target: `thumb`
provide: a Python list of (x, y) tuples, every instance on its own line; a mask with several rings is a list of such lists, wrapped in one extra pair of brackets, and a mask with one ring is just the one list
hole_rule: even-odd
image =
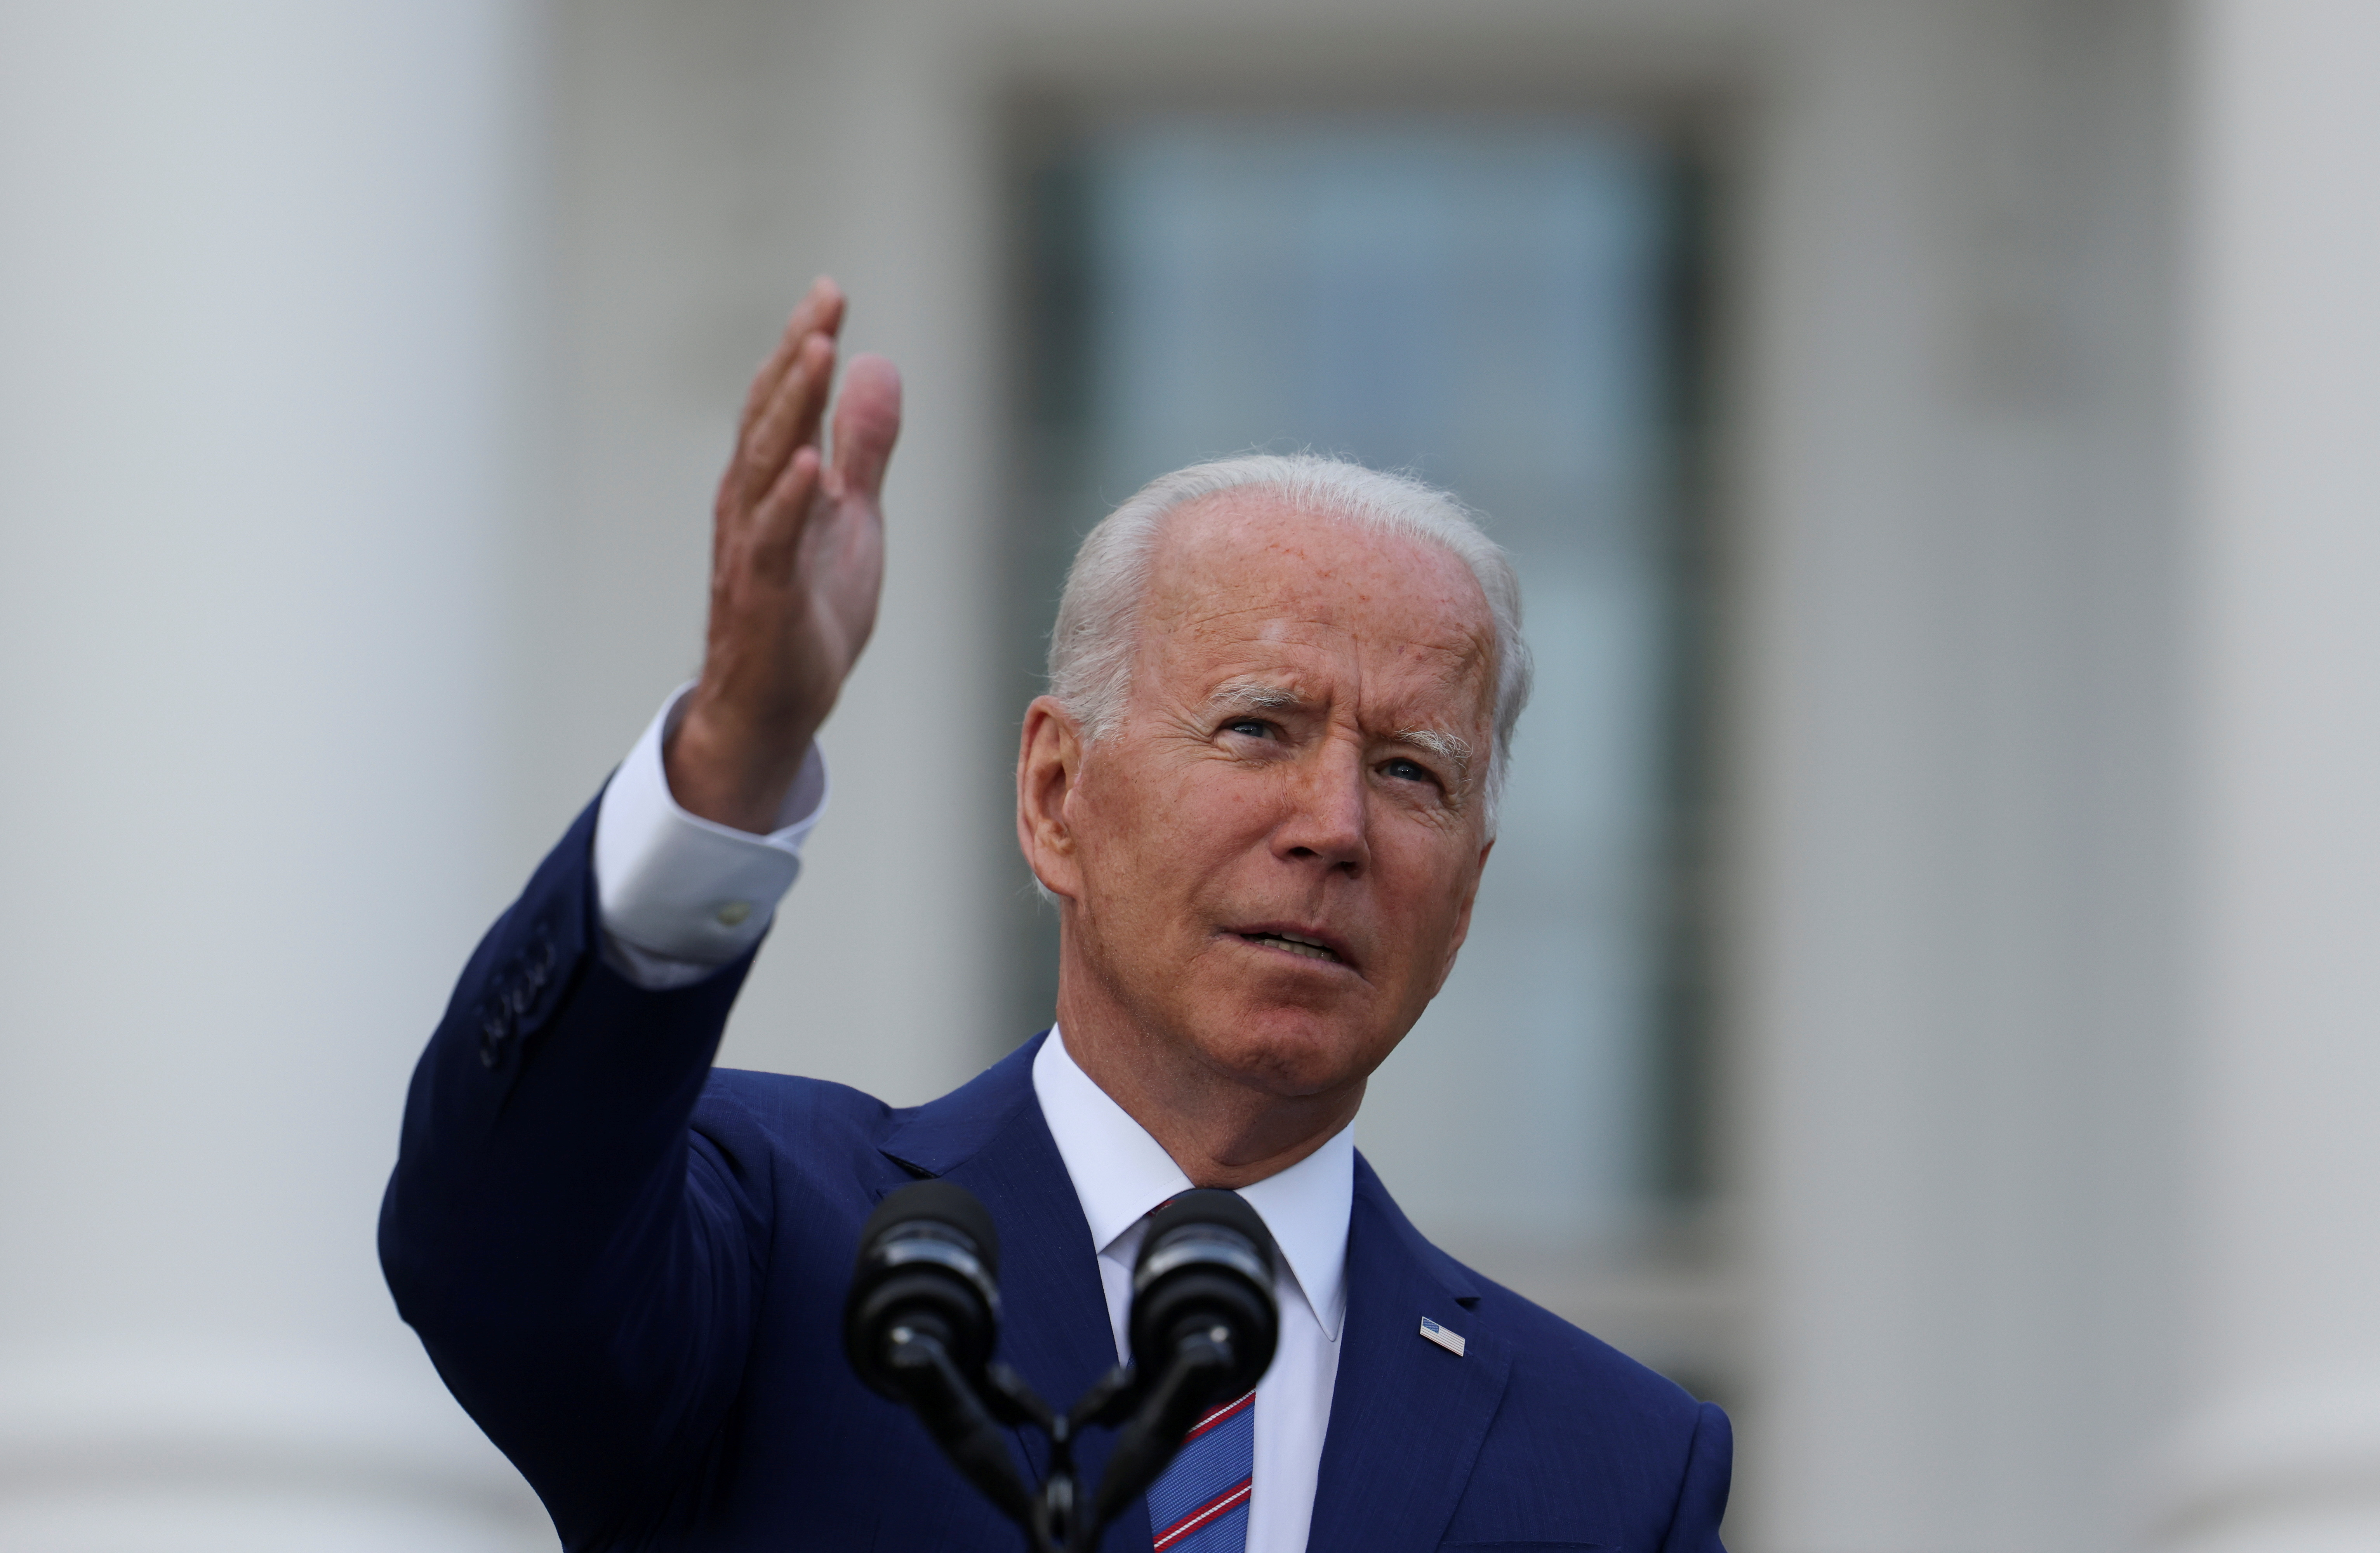
[(879, 355), (861, 355), (849, 362), (832, 429), (833, 467), (842, 491), (873, 503), (878, 499), (889, 458), (900, 429), (902, 392), (899, 373), (890, 360)]

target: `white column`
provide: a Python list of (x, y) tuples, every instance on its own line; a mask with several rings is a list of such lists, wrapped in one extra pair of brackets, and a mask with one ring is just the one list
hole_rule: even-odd
[(487, 865), (504, 779), (501, 584), (519, 150), (528, 142), (525, 7), (509, 0), (415, 0), (329, 7), (289, 0), (160, 1), (0, 7), (0, 698), (11, 728), (0, 766), (0, 1546), (15, 1549), (479, 1549), (537, 1545), (535, 1505), (443, 1391), (380, 1284), (372, 1231), (408, 1067), (503, 885)]
[(1731, 560), (1738, 584), (1734, 978), (1730, 984), (1742, 1122), (1723, 1131), (1745, 1198), (1753, 1371), (1739, 1414), (1740, 1542), (1786, 1553), (1899, 1553), (1925, 1547), (2094, 1553), (2121, 1545), (2142, 1438), (2164, 1425), (2172, 1275), (2163, 1264), (2171, 963), (2170, 516), (2163, 403), (2170, 231), (2157, 204), (2165, 98), (2163, 18), (2141, 6), (1854, 0), (1807, 6), (1763, 99), (1748, 209), (1746, 463)]
[(2186, 1349), (2196, 1405), (2170, 1464), (2160, 1528), (2167, 1546), (2235, 1553), (2380, 1547), (2380, 102), (2370, 87), (2380, 12), (2363, 0), (2205, 0), (2196, 7), (2194, 103), (2199, 650), (2198, 988), (2193, 1123), (2194, 1329)]

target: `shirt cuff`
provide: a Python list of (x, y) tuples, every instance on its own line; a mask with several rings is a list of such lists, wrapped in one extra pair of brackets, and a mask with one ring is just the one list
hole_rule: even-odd
[(662, 751), (684, 715), (690, 683), (673, 694), (608, 784), (601, 801), (593, 846), (600, 919), (613, 966), (640, 985), (656, 989), (686, 985), (746, 953), (766, 931), (776, 905), (800, 872), (800, 847), (821, 814), (829, 789), (824, 760), (815, 742), (807, 752), (771, 832), (761, 835), (717, 824), (681, 808), (669, 791)]

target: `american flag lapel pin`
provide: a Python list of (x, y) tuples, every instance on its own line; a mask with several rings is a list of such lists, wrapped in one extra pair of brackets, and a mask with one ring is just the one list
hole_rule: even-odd
[(1459, 1357), (1465, 1353), (1465, 1339), (1461, 1335), (1442, 1327), (1433, 1319), (1425, 1316), (1420, 1321), (1419, 1335)]

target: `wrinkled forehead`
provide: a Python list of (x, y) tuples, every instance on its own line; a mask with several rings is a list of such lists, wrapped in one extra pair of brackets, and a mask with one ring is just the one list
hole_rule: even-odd
[(1492, 613), (1477, 579), (1459, 556), (1431, 540), (1370, 525), (1334, 510), (1305, 506), (1261, 488), (1245, 488), (1191, 503), (1169, 517), (1152, 558), (1140, 624), (1142, 653), (1172, 672), (1224, 677), (1261, 672), (1268, 660), (1283, 668), (1312, 660), (1360, 661), (1368, 673), (1393, 673), (1415, 693), (1430, 688), (1456, 698), (1465, 714), (1486, 714), (1493, 700), (1495, 631)]

